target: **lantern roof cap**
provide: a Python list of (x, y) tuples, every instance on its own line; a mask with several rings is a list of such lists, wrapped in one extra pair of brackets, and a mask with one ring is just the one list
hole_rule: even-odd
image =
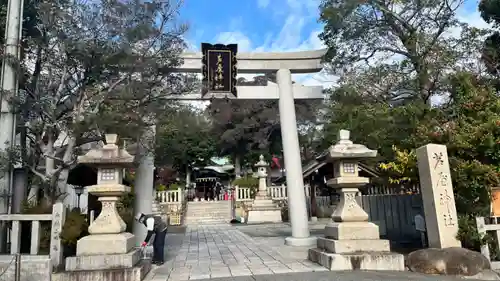
[(263, 155), (261, 155), (259, 156), (259, 160), (255, 165), (255, 167), (268, 167), (268, 163), (265, 160), (265, 159)]
[(118, 134), (106, 134), (105, 137), (106, 144), (101, 147), (92, 149), (84, 155), (78, 157), (78, 163), (86, 164), (92, 166), (115, 166), (118, 168), (125, 167), (129, 167), (133, 165), (134, 161), (134, 156), (130, 155), (125, 149), (120, 148), (117, 144), (118, 138)]
[(340, 130), (338, 135), (338, 139), (337, 143), (329, 147), (328, 152), (328, 157), (332, 159), (367, 158), (372, 158), (377, 156), (377, 150), (372, 150), (361, 144), (354, 144), (350, 139), (350, 131), (346, 130)]

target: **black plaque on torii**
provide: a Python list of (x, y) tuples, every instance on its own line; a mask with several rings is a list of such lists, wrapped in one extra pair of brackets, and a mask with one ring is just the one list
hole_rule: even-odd
[(231, 93), (234, 97), (237, 97), (237, 90), (236, 86), (237, 82), (237, 44), (228, 44), (230, 45), (202, 43), (201, 45), (202, 59), (202, 97), (208, 93), (221, 94), (227, 94)]

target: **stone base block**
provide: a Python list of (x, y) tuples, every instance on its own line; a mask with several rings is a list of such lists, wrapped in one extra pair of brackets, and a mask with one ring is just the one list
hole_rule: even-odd
[(271, 197), (267, 196), (262, 196), (256, 195), (255, 197), (254, 204), (260, 201), (261, 202), (266, 201), (266, 204), (273, 204), (273, 201)]
[(380, 239), (379, 228), (376, 224), (369, 222), (343, 222), (339, 223), (333, 222), (325, 226), (325, 237), (337, 240), (376, 240)]
[(336, 240), (318, 237), (317, 243), (317, 247), (331, 253), (344, 253), (367, 252), (390, 252), (390, 245), (389, 240)]
[(135, 236), (130, 233), (122, 233), (118, 234), (99, 234), (86, 236), (77, 241), (77, 256), (101, 255), (124, 254), (128, 253), (134, 248), (135, 244)]
[(100, 270), (104, 269), (125, 268), (131, 268), (135, 266), (141, 260), (142, 254), (139, 249), (135, 249), (130, 252), (125, 254), (96, 255), (88, 256), (82, 256), (70, 257), (66, 258), (65, 265), (66, 271), (89, 270)]
[(52, 274), (52, 281), (101, 281), (140, 281), (144, 279), (151, 269), (151, 260), (147, 259), (140, 261), (136, 266), (129, 268), (113, 269), (93, 270), (71, 271), (56, 273)]
[(313, 249), (309, 249), (308, 255), (308, 259), (323, 266), (332, 271), (355, 270), (399, 271), (405, 271), (404, 256), (400, 254), (387, 252), (364, 252), (348, 254), (344, 254), (328, 253), (321, 249), (315, 248)]
[(276, 208), (260, 209), (254, 209), (252, 206), (252, 209), (248, 211), (247, 212), (245, 220), (247, 224), (258, 223), (273, 223), (282, 222), (281, 211), (281, 210)]
[[(50, 279), (52, 272), (52, 265), (51, 260), (49, 255), (25, 255), (21, 255), (21, 260), (20, 277), (19, 281), (45, 281)], [(12, 281), (16, 280), (16, 267), (14, 263), (15, 256), (3, 254), (4, 255), (0, 255), (0, 266), (1, 270), (0, 281)]]
[(253, 201), (250, 207), (252, 209), (281, 209), (271, 200), (257, 200), (257, 199)]
[(285, 240), (285, 245), (292, 246), (300, 247), (307, 246), (312, 246), (316, 244), (317, 242), (317, 237), (313, 236), (309, 236), (309, 237), (302, 238), (292, 237), (286, 237)]

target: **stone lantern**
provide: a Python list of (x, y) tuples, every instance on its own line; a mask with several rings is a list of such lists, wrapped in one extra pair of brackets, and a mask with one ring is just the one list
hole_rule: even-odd
[(328, 159), (333, 165), (334, 177), (326, 182), (328, 186), (337, 189), (340, 194), (340, 201), (332, 215), (332, 221), (326, 225), (324, 233), (325, 237), (318, 237), (317, 248), (309, 250), (309, 259), (321, 264), (331, 270), (352, 270), (356, 269), (367, 270), (404, 270), (404, 259), (402, 255), (390, 252), (389, 241), (380, 239), (379, 229), (378, 225), (368, 221), (368, 215), (358, 203), (356, 199), (359, 189), (369, 183), (369, 179), (365, 177), (360, 177), (358, 163), (363, 159), (376, 157), (377, 151), (368, 149), (365, 145), (355, 144), (349, 140), (350, 132), (342, 129), (339, 133), (339, 139), (337, 143), (329, 148)]
[(259, 160), (254, 166), (257, 168), (257, 176), (259, 179), (259, 184), (258, 191), (256, 195), (256, 200), (271, 200), (272, 198), (268, 195), (267, 186), (267, 175), (268, 177), (267, 170), (269, 165), (265, 160), (263, 155), (260, 155)]
[(130, 187), (122, 184), (124, 167), (129, 167), (133, 164), (134, 158), (125, 150), (120, 148), (116, 145), (117, 139), (117, 134), (105, 134), (106, 143), (102, 148), (91, 150), (85, 155), (78, 157), (78, 162), (87, 165), (96, 167), (98, 172), (97, 185), (88, 187), (88, 192), (98, 197), (102, 204), (102, 209), (100, 214), (90, 225), (88, 230), (91, 235), (85, 237), (79, 240), (77, 244), (77, 255), (102, 254), (122, 254), (126, 253), (134, 247), (134, 235), (130, 233), (126, 233), (126, 224), (117, 212), (116, 204), (120, 197), (126, 193), (130, 192)]
[[(377, 151), (368, 149), (365, 145), (354, 144), (349, 140), (350, 134), (346, 129), (339, 132), (339, 141), (334, 145), (330, 147), (328, 157), (333, 164), (333, 173), (334, 177), (327, 182), (328, 186), (338, 189), (340, 193), (340, 202), (332, 215), (333, 222), (345, 222), (368, 221), (368, 215), (357, 202), (355, 199), (359, 192), (359, 188), (364, 186), (370, 182), (368, 178), (359, 176), (359, 160), (369, 158), (376, 157)], [(368, 223), (373, 226), (378, 227), (372, 223)], [(327, 232), (331, 228), (327, 226)]]
[(117, 147), (117, 134), (105, 134), (106, 144), (101, 148), (93, 149), (84, 155), (78, 157), (78, 162), (97, 168), (98, 174), (97, 184), (87, 187), (89, 193), (97, 196), (102, 205), (101, 213), (90, 225), (88, 229), (90, 235), (83, 237), (77, 241), (77, 256), (66, 258), (66, 271), (72, 271), (76, 274), (86, 274), (85, 278), (100, 280), (113, 280), (125, 274), (129, 280), (141, 280), (132, 276), (141, 276), (140, 272), (144, 273), (149, 270), (145, 263), (140, 263), (141, 255), (140, 249), (135, 249), (135, 238), (133, 234), (125, 232), (126, 224), (118, 213), (116, 204), (120, 197), (126, 193), (130, 192), (130, 187), (122, 184), (124, 168), (133, 166), (134, 157), (125, 150)]
[(277, 222), (282, 222), (281, 213), (281, 209), (273, 202), (272, 197), (268, 195), (267, 186), (267, 169), (269, 165), (265, 160), (263, 155), (260, 155), (259, 160), (254, 166), (258, 169), (256, 174), (259, 179), (259, 184), (258, 191), (252, 204), (248, 209), (246, 213), (245, 221), (249, 224), (254, 223)]

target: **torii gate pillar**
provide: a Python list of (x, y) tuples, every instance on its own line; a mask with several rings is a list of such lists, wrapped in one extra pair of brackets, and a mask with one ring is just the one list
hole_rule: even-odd
[(280, 121), (282, 136), (282, 144), (285, 157), (286, 177), (288, 196), (288, 204), (289, 214), (292, 230), (292, 236), (285, 239), (285, 244), (293, 246), (313, 246), (316, 242), (316, 237), (311, 237), (308, 222), (308, 216), (304, 189), (302, 165), (301, 160), (296, 118), (295, 106), (293, 94), (291, 71), (287, 69), (280, 69), (277, 73), (277, 80), (279, 91), (279, 103)]

